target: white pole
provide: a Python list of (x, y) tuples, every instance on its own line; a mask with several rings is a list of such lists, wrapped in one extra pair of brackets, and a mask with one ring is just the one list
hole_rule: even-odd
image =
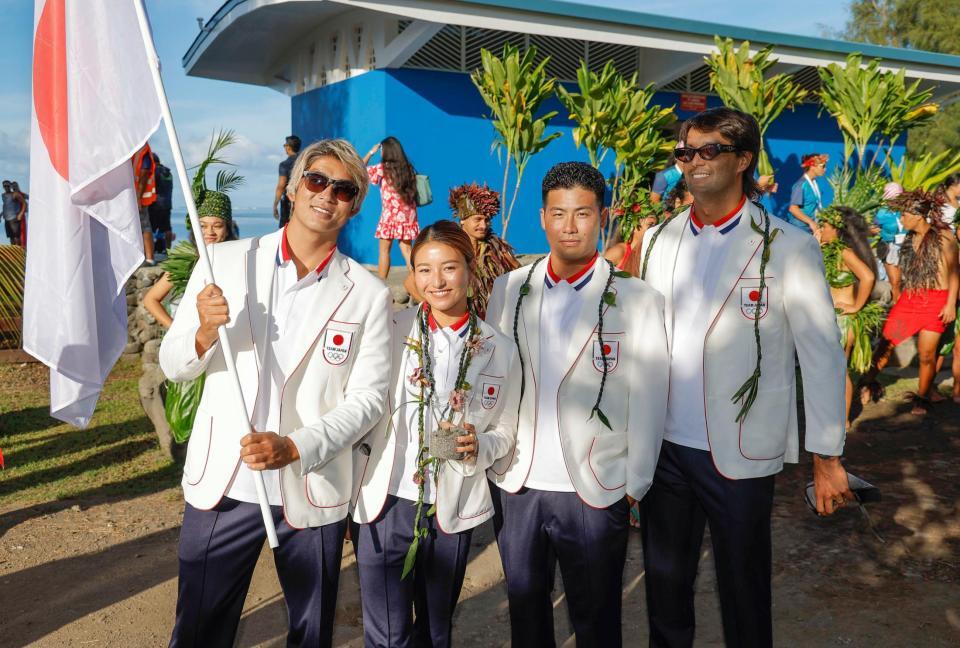
[[(158, 97), (163, 119), (172, 151), (179, 180), (187, 206), (191, 226), (197, 237), (198, 263), (205, 276), (207, 283), (215, 283), (212, 268), (203, 238), (197, 211), (181, 150), (161, 77), (159, 57), (156, 52), (142, 0), (133, 0), (143, 41)], [(260, 507), (270, 547), (274, 549), (279, 545), (272, 513), (269, 504), (261, 471), (252, 471)], [(225, 327), (221, 326), (218, 330), (218, 335), (228, 372), (233, 378), (235, 396), (242, 411), (247, 411), (234, 358)]]

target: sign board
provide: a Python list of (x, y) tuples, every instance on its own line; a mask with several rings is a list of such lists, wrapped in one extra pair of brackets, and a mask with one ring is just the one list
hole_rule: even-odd
[(705, 94), (683, 93), (680, 96), (680, 109), (684, 111), (699, 112), (707, 109), (707, 98)]

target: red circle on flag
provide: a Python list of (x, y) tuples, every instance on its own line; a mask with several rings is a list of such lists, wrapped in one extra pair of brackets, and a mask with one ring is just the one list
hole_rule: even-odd
[(749, 294), (749, 299), (752, 301), (758, 301), (760, 298), (760, 292), (757, 290), (752, 290)]
[(340, 334), (336, 334), (333, 338), (333, 343), (338, 346), (342, 345), (344, 341), (344, 337)]
[(492, 396), (495, 392), (495, 388), (491, 386), (487, 388), (487, 391), (488, 395)]
[(605, 343), (603, 346), (603, 351), (605, 355), (607, 355), (611, 353), (612, 349), (610, 345)]

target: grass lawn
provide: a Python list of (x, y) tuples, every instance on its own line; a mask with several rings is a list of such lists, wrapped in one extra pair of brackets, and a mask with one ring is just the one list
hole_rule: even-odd
[(49, 417), (48, 369), (40, 363), (0, 365), (0, 442), (7, 468), (0, 472), (0, 508), (15, 504), (23, 506), (65, 499), (82, 499), (89, 502), (116, 499), (171, 488), (179, 482), (181, 470), (159, 450), (155, 433), (140, 405), (137, 385), (141, 372), (140, 359), (119, 362), (109, 376), (88, 429), (80, 430)]

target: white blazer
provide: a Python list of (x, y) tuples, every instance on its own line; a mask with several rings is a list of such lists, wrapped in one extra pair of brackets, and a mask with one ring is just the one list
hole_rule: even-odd
[[(833, 305), (825, 275), (820, 248), (813, 236), (771, 215), (771, 231), (780, 230), (770, 247), (770, 256), (766, 271), (766, 294), (758, 299), (762, 236), (745, 220), (726, 236), (733, 237), (708, 311), (703, 314), (709, 321), (703, 352), (704, 394), (687, 394), (689, 406), (704, 407), (710, 451), (717, 469), (728, 478), (736, 479), (766, 476), (781, 471), (784, 462), (798, 461), (798, 432), (795, 377), (795, 354), (799, 356), (803, 380), (806, 428), (805, 443), (807, 451), (829, 455), (841, 455), (844, 443), (844, 401), (846, 365)], [(689, 209), (664, 224), (651, 253), (645, 279), (665, 296), (667, 337), (672, 337), (674, 271), (681, 238), (692, 235)], [(761, 309), (760, 336), (762, 351), (761, 376), (758, 395), (742, 425), (735, 422), (741, 405), (730, 400), (753, 371), (757, 359), (753, 315), (758, 304)], [(760, 207), (748, 202), (748, 215), (762, 231), (763, 227)], [(640, 252), (645, 254), (654, 230), (649, 230)]]
[[(616, 294), (616, 306), (605, 306), (603, 340), (613, 351), (601, 406), (613, 429), (609, 429), (595, 416), (590, 418), (600, 385), (603, 367), (597, 337), (598, 308), (611, 269), (602, 257), (595, 263), (594, 278), (583, 288), (582, 308), (571, 329), (558, 401), (561, 446), (567, 471), (575, 490), (587, 505), (599, 508), (610, 506), (628, 494), (640, 500), (651, 484), (662, 441), (666, 411), (669, 365), (663, 315), (663, 296), (636, 278), (615, 278), (611, 288)], [(521, 403), (516, 449), (491, 467), (487, 475), (508, 493), (522, 489), (529, 473), (537, 435), (554, 433), (537, 427), (537, 406), (539, 395), (541, 302), (547, 260), (538, 264), (531, 277), (529, 294), (524, 298), (517, 326), (520, 350), (524, 362), (525, 390)], [(496, 279), (487, 311), (487, 321), (508, 334), (513, 334), (515, 305), (530, 267), (522, 267)]]
[[(314, 332), (292, 342), (301, 361), (282, 388), (279, 434), (293, 438), (302, 458), (280, 470), (280, 488), (286, 521), (294, 528), (316, 527), (346, 518), (353, 486), (352, 447), (380, 419), (384, 411), (387, 389), (392, 299), (386, 286), (353, 260), (336, 251), (316, 297), (307, 307)], [(187, 451), (182, 484), (186, 501), (198, 509), (210, 509), (220, 501), (241, 463), (239, 440), (248, 433), (259, 387), (271, 301), (269, 296), (281, 231), (261, 237), (217, 244), (210, 249), (216, 284), (223, 290), (231, 312), (227, 332), (234, 352), (247, 412), (236, 407), (234, 392), (218, 342), (198, 360), (194, 343), (200, 320), (194, 304), (203, 283), (202, 272), (194, 271), (173, 323), (160, 345), (160, 367), (172, 381), (190, 380), (206, 371), (206, 380)]]
[[(437, 474), (436, 497), (436, 521), (444, 533), (456, 533), (475, 527), (493, 516), (493, 507), (485, 472), (495, 461), (511, 451), (516, 439), (517, 411), (519, 403), (520, 379), (518, 356), (513, 342), (484, 322), (480, 322), (481, 334), (486, 341), (482, 351), (471, 360), (465, 381), (472, 386), (466, 407), (467, 421), (476, 427), (478, 442), (478, 457), (473, 461), (443, 461)], [(407, 379), (418, 365), (417, 355), (406, 346), (405, 338), (417, 339), (417, 307), (396, 313), (394, 323), (396, 334), (393, 346), (392, 384), (388, 402), (389, 412), (356, 451), (355, 460), (359, 490), (354, 499), (353, 518), (358, 523), (373, 523), (381, 513), (398, 459), (404, 456), (409, 438), (417, 436), (419, 387), (410, 384)]]

